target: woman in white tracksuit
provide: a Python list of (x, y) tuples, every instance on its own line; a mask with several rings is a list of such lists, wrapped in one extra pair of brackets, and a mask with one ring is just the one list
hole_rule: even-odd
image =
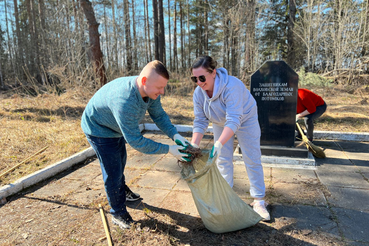
[(267, 204), (264, 200), (265, 192), (265, 187), (263, 169), (261, 162), (260, 137), (261, 132), (258, 120), (256, 101), (242, 82), (235, 77), (228, 75), (226, 68), (220, 68), (216, 69), (217, 62), (209, 56), (203, 56), (196, 59), (191, 68), (192, 75), (190, 79), (198, 85), (193, 95), (194, 111), (195, 117), (193, 127), (192, 145), (198, 147), (210, 122), (213, 124), (214, 141), (215, 143), (210, 154), (211, 158), (217, 155), (217, 165), (221, 174), (231, 187), (233, 187), (233, 150), (235, 135), (236, 135), (241, 149), (244, 162), (250, 182), (250, 193), (254, 200), (252, 204), (255, 211), (259, 213), (265, 220), (270, 220), (270, 216), (266, 208)]

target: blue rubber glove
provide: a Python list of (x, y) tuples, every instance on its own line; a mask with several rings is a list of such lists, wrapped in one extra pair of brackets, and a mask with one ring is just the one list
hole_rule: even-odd
[(218, 141), (216, 141), (210, 153), (210, 158), (214, 158), (214, 156), (219, 156), (221, 152), (221, 148), (224, 146)]

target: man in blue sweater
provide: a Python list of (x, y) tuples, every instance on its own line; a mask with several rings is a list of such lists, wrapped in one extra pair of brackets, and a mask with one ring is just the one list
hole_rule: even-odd
[[(170, 153), (180, 160), (187, 161), (188, 154), (180, 152), (190, 143), (179, 134), (162, 107), (159, 96), (163, 93), (169, 79), (169, 73), (163, 64), (159, 61), (152, 61), (145, 66), (139, 76), (123, 77), (114, 80), (108, 83), (98, 90), (88, 103), (83, 113), (81, 121), (82, 129), (100, 161), (106, 194), (111, 208), (112, 222), (124, 229), (129, 228), (134, 222), (126, 208), (125, 202), (137, 200), (141, 197), (137, 193), (133, 193), (125, 184), (124, 170), (127, 158), (126, 143), (142, 153), (151, 154), (161, 154)], [(142, 136), (139, 128), (139, 124), (144, 118), (146, 110), (155, 123), (167, 136), (171, 138), (179, 144), (168, 145), (159, 143)]]

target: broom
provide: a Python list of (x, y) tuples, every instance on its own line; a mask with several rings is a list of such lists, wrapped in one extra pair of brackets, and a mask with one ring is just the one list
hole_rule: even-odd
[(300, 133), (302, 137), (303, 142), (306, 144), (307, 149), (311, 151), (314, 156), (318, 158), (325, 158), (326, 156), (324, 152), (324, 150), (319, 147), (315, 145), (306, 137), (301, 128), (299, 124), (296, 121), (296, 124)]

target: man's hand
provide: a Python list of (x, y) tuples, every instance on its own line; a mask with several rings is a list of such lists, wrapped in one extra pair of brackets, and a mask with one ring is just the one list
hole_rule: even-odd
[(298, 122), (299, 118), (300, 120), (299, 114), (296, 114), (296, 122)]
[(174, 137), (173, 137), (176, 144), (179, 145), (186, 147), (191, 143), (179, 134), (175, 134)]
[(185, 150), (186, 148), (187, 147), (176, 145), (169, 145), (169, 153), (170, 153), (174, 156), (179, 160), (181, 161), (188, 162), (192, 160), (186, 157), (190, 157), (191, 155), (187, 153), (183, 153), (179, 151), (181, 150)]
[(219, 156), (221, 152), (221, 148), (224, 146), (218, 141), (216, 141), (210, 153), (210, 158), (214, 158), (214, 156)]

